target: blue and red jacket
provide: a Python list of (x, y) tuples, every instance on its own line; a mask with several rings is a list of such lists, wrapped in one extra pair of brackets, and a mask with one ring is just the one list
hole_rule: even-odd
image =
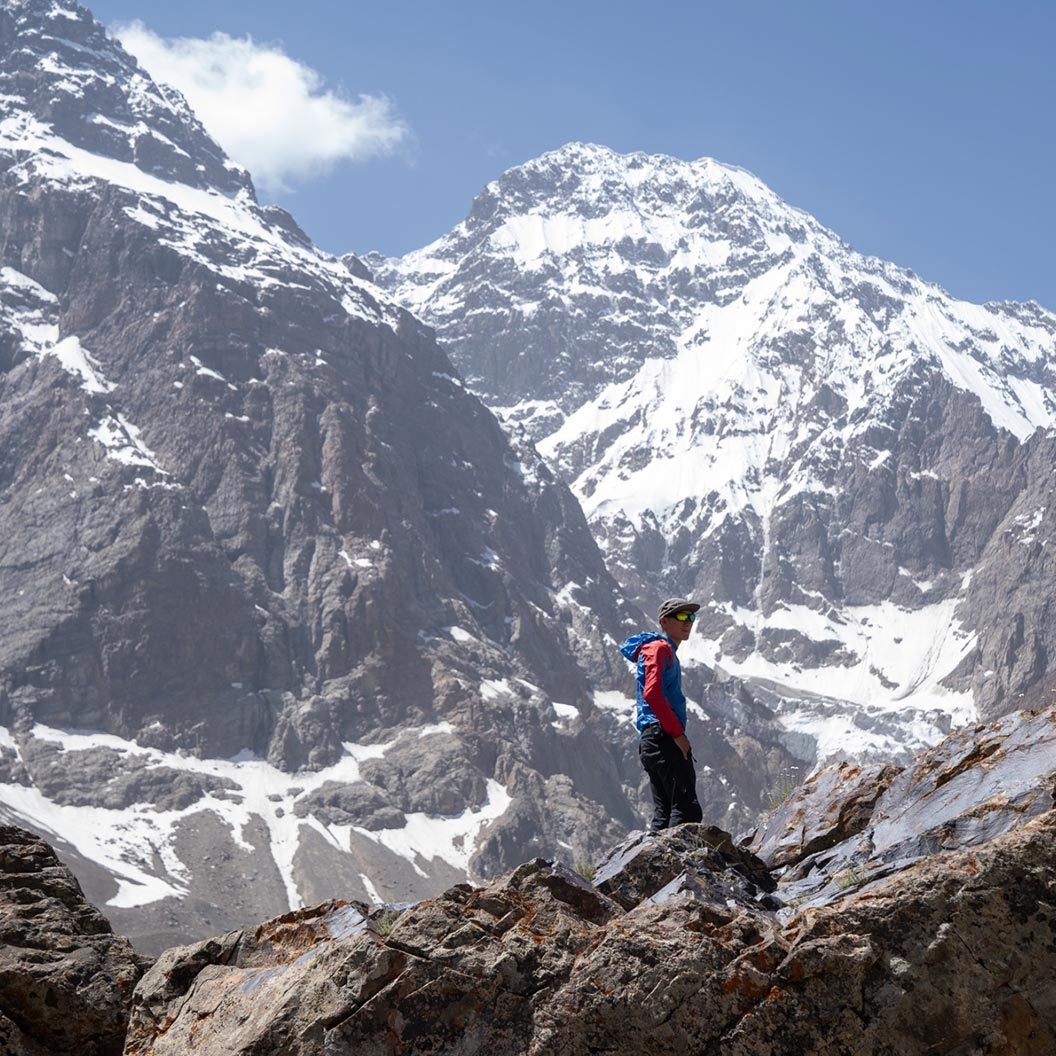
[(681, 671), (674, 644), (667, 636), (653, 632), (645, 632), (628, 638), (620, 648), (621, 653), (629, 660), (637, 664), (637, 699), (636, 726), (640, 734), (649, 724), (659, 723), (662, 729), (674, 738), (684, 734), (686, 719), (686, 699), (681, 688)]

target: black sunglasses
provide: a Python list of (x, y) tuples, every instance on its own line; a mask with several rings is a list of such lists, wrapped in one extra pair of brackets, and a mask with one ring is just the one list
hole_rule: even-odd
[(696, 612), (680, 612), (672, 614), (672, 618), (680, 622), (694, 622), (697, 616)]

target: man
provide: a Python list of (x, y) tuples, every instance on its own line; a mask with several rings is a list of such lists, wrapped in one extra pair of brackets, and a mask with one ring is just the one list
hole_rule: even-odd
[(658, 609), (658, 620), (662, 633), (646, 632), (628, 638), (621, 648), (622, 655), (637, 665), (637, 700), (636, 723), (639, 734), (639, 757), (650, 780), (654, 809), (649, 831), (655, 832), (686, 822), (700, 822), (702, 811), (696, 795), (696, 778), (690, 743), (685, 734), (686, 700), (681, 688), (681, 670), (676, 654), (679, 645), (690, 637), (699, 604), (684, 599), (672, 598), (663, 602)]

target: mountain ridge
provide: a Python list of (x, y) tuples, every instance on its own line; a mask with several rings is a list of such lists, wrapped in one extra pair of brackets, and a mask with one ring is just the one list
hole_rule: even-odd
[[(645, 619), (611, 579), (577, 502), (524, 438), (510, 437), (463, 383), (428, 329), (355, 268), (315, 248), (284, 212), (256, 204), (248, 175), (229, 164), (177, 97), (158, 88), (80, 6), (28, 0), (0, 11), (0, 589), (9, 602), (0, 625), (0, 814), (44, 833), (76, 861), (90, 894), (147, 950), (216, 927), (233, 927), (327, 894), (334, 884), (367, 901), (418, 897), (545, 849), (587, 856), (638, 817), (642, 775), (633, 754), (628, 676), (614, 643)], [(717, 727), (709, 748), (739, 762), (737, 805), (716, 776), (701, 793), (717, 813), (747, 821), (769, 768), (790, 761), (780, 744), (733, 746)]]
[[(1013, 585), (1022, 580), (1022, 559), (1001, 554), (1002, 531), (1030, 521), (1046, 500), (1023, 490), (1023, 463), (1042, 457), (1056, 407), (1056, 316), (1033, 304), (972, 306), (896, 265), (862, 255), (801, 210), (788, 206), (753, 176), (709, 159), (694, 162), (573, 144), (510, 170), (485, 188), (462, 223), (424, 249), (394, 259), (366, 258), (376, 278), (432, 325), (473, 389), (506, 420), (521, 423), (580, 499), (617, 578), (636, 599), (693, 591), (706, 603), (696, 658), (757, 685), (778, 685), (787, 699), (820, 693), (849, 701), (835, 733), (823, 702), (805, 726), (827, 751), (887, 751), (934, 741), (952, 721), (999, 713), (1034, 683), (1002, 650), (1019, 648), (1004, 609), (970, 582), (987, 568), (991, 594), (1037, 610)], [(1038, 625), (1032, 650), (1036, 660), (1048, 648), (1049, 631)], [(890, 726), (877, 744), (860, 735), (863, 724)]]

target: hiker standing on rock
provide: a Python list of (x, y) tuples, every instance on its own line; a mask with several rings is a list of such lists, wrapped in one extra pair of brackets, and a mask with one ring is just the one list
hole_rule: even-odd
[(658, 620), (662, 633), (646, 632), (627, 638), (620, 652), (637, 666), (637, 693), (636, 724), (639, 734), (639, 757), (649, 777), (654, 805), (650, 831), (656, 832), (681, 823), (702, 821), (702, 810), (696, 796), (696, 777), (690, 743), (685, 734), (686, 700), (681, 688), (681, 668), (676, 654), (679, 645), (690, 637), (699, 604), (674, 597), (663, 602), (658, 609)]

